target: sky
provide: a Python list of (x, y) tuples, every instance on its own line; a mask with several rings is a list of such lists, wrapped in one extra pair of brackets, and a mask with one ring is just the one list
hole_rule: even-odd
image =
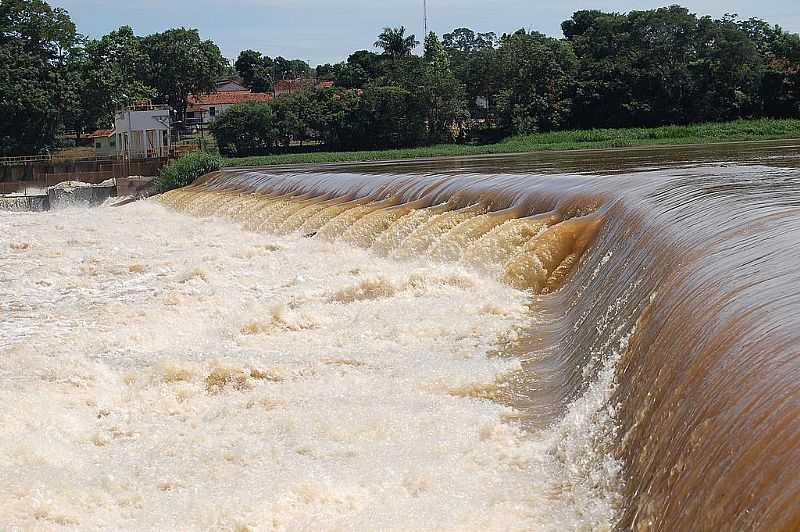
[[(303, 59), (314, 65), (344, 60), (352, 51), (370, 48), (383, 27), (403, 25), (420, 40), (423, 32), (423, 0), (144, 0), (116, 2), (105, 0), (50, 0), (50, 5), (67, 9), (82, 34), (97, 38), (123, 25), (130, 25), (139, 36), (179, 26), (198, 28), (202, 37), (216, 42), (226, 57), (234, 60), (242, 49), (254, 49), (272, 57), (280, 55), (290, 59)], [(429, 28), (440, 35), (458, 27), (468, 27), (476, 31), (503, 33), (524, 27), (554, 36), (561, 36), (560, 23), (577, 10), (596, 9), (621, 12), (665, 6), (678, 1), (626, 1), (480, 0), (427, 0)], [(680, 3), (699, 15), (721, 16), (726, 13), (738, 13), (742, 18), (759, 17), (793, 32), (800, 32), (800, 9), (796, 0), (726, 0), (685, 0)]]

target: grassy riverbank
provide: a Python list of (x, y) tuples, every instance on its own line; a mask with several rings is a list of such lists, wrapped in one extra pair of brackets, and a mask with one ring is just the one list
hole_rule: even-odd
[(225, 159), (224, 164), (229, 167), (282, 165), (286, 164), (355, 162), (454, 156), (607, 148), (655, 145), (679, 145), (779, 139), (784, 138), (800, 138), (800, 119), (759, 119), (755, 120), (739, 120), (731, 122), (645, 128), (603, 129), (555, 132), (511, 137), (495, 144), (481, 145), (438, 145), (415, 148), (371, 151), (295, 153)]

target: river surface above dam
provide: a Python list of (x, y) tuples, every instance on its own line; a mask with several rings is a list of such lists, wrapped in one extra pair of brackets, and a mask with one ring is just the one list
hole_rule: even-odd
[(792, 530), (800, 526), (800, 216), (800, 142), (783, 141), (696, 147), (591, 151), (306, 168), (230, 169), (163, 196), (120, 207), (0, 215), (0, 529), (361, 530)]

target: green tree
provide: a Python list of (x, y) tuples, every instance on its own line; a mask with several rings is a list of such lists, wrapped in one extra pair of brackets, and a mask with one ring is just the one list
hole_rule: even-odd
[(311, 70), (307, 62), (298, 59), (290, 60), (279, 56), (274, 59), (275, 69), (275, 80), (289, 79), (306, 78), (310, 76)]
[(761, 83), (760, 94), (762, 113), (767, 116), (778, 117), (800, 117), (800, 35), (786, 32), (779, 26), (770, 24), (756, 17), (738, 22), (739, 28), (746, 33), (758, 50), (765, 66)]
[(362, 91), (337, 89), (317, 92), (322, 96), (319, 129), (320, 137), (330, 149), (379, 149), (410, 146), (424, 143), (426, 139), (426, 118), (418, 97), (411, 91), (398, 86), (371, 85)]
[(424, 51), (423, 56), (425, 60), (431, 63), (437, 63), (445, 66), (449, 65), (449, 59), (445, 49), (438, 37), (434, 32), (430, 32), (425, 36), (424, 47)]
[(65, 117), (77, 104), (75, 79), (70, 70), (70, 64), (76, 54), (79, 41), (75, 26), (64, 9), (52, 8), (42, 0), (3, 0), (0, 4), (0, 155), (22, 155), (34, 153), (54, 145)]
[(314, 70), (315, 75), (318, 79), (327, 80), (334, 80), (336, 73), (336, 66), (329, 63), (322, 65), (317, 65)]
[(622, 127), (630, 124), (632, 120), (629, 105), (634, 98), (632, 88), (637, 76), (633, 63), (637, 54), (628, 45), (629, 34), (626, 16), (616, 13), (604, 13), (600, 11), (577, 11), (571, 19), (562, 23), (562, 29), (567, 40), (571, 44), (578, 59), (578, 69), (575, 87), (575, 108), (573, 124), (579, 127)]
[(414, 48), (419, 44), (414, 35), (405, 36), (406, 29), (403, 26), (396, 28), (385, 27), (374, 44), (375, 47), (383, 50), (383, 55), (392, 59), (397, 59), (410, 56), (413, 52)]
[(365, 138), (360, 139), (360, 145), (367, 148), (380, 149), (413, 146), (423, 144), (426, 138), (426, 129), (425, 114), (419, 100), (412, 91), (396, 86), (371, 86), (364, 90), (364, 98), (366, 105), (364, 110), (368, 115), (367, 120), (363, 120), (367, 125)]
[(625, 28), (628, 39), (626, 45), (630, 59), (631, 76), (626, 79), (632, 92), (632, 99), (625, 104), (627, 113), (637, 125), (658, 125), (668, 122), (683, 122), (688, 120), (687, 111), (695, 92), (690, 66), (698, 35), (697, 18), (686, 9), (678, 6), (671, 7), (645, 11), (633, 11), (628, 14)]
[(710, 17), (698, 18), (680, 5), (645, 11), (633, 11), (625, 15), (595, 11), (580, 11), (562, 25), (565, 36), (572, 45), (579, 61), (577, 80), (575, 86), (575, 125), (579, 127), (654, 125), (750, 116), (758, 113), (761, 105), (760, 91), (764, 72), (764, 62), (757, 46), (732, 16), (713, 21)]
[(269, 102), (258, 102), (234, 105), (212, 123), (211, 130), (215, 137), (221, 153), (228, 156), (243, 156), (267, 153), (274, 149), (280, 138), (280, 133), (273, 105)]
[(450, 67), (449, 57), (442, 44), (434, 32), (430, 32), (425, 38), (424, 61), (419, 73), (415, 72), (407, 84), (408, 88), (417, 92), (425, 112), (429, 143), (452, 142), (464, 132), (466, 122), (469, 117), (466, 92), (463, 85), (455, 76)]
[(732, 17), (725, 17), (720, 20), (711, 20), (709, 16), (698, 20), (698, 30), (699, 34), (697, 55), (691, 65), (695, 90), (689, 115), (696, 120), (723, 120), (756, 115), (759, 111), (759, 92), (764, 69), (763, 61), (754, 42), (741, 30)]
[(320, 91), (312, 91), (299, 91), (279, 96), (273, 100), (272, 105), (275, 116), (277, 130), (282, 144), (287, 147), (293, 142), (298, 142), (301, 146), (305, 142), (319, 137), (319, 132), (322, 127), (324, 108), (323, 97)]
[(309, 65), (306, 61), (298, 59), (294, 59), (289, 61), (290, 67), (291, 77), (296, 78), (307, 78), (311, 76), (311, 69)]
[(495, 33), (490, 32), (480, 33), (468, 28), (457, 28), (443, 36), (442, 45), (449, 58), (449, 64), (453, 73), (465, 88), (469, 112), (474, 117), (486, 118), (490, 116), (499, 86), (502, 82), (496, 50), (497, 38)]
[(346, 88), (363, 88), (368, 84), (374, 81), (385, 73), (384, 64), (384, 57), (366, 50), (359, 50), (350, 55), (345, 63), (337, 65), (334, 81), (336, 86)]
[(270, 92), (273, 88), (273, 81), (274, 63), (271, 58), (253, 50), (243, 50), (234, 64), (235, 69), (240, 75), (245, 86), (254, 92)]
[(145, 37), (142, 41), (143, 48), (149, 58), (149, 67), (146, 78), (147, 84), (155, 88), (161, 101), (170, 105), (176, 112), (178, 119), (183, 119), (186, 109), (188, 95), (210, 93), (215, 89), (215, 81), (225, 72), (227, 63), (216, 44), (209, 40), (201, 40), (198, 31), (193, 29), (177, 28)]
[(497, 40), (496, 34), (492, 32), (482, 33), (477, 33), (468, 28), (458, 28), (443, 35), (443, 44), (445, 48), (468, 54), (482, 50), (493, 48)]
[(136, 101), (152, 98), (155, 92), (142, 81), (147, 71), (148, 58), (141, 46), (141, 42), (134, 34), (130, 27), (124, 26), (97, 40), (86, 41), (83, 52), (73, 65), (77, 69), (79, 105), (71, 119), (71, 127), (79, 133), (84, 130), (110, 126), (115, 111)]
[(336, 89), (328, 91), (323, 91), (324, 96), (319, 131), (321, 139), (329, 149), (357, 149), (365, 146), (365, 139), (369, 138), (369, 130), (372, 119), (367, 108), (367, 101), (355, 90), (347, 90)]
[(282, 56), (279, 56), (274, 59), (275, 78), (276, 82), (278, 80), (290, 79), (294, 78), (290, 61)]
[(470, 108), (471, 115), (477, 117), (491, 117), (496, 104), (496, 97), (506, 82), (501, 64), (498, 58), (498, 51), (492, 47), (471, 53), (463, 62), (451, 62), (454, 74), (464, 84)]
[(568, 43), (539, 34), (520, 30), (513, 34), (503, 36), (497, 55), (504, 83), (497, 97), (498, 117), (502, 130), (512, 133), (523, 134), (557, 129), (566, 125), (571, 115), (572, 103), (570, 96), (576, 68), (576, 59)]

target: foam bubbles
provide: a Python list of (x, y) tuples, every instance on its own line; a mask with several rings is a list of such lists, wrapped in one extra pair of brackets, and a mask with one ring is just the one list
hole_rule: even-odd
[[(530, 433), (513, 424), (514, 411), (498, 402), (508, 376), (521, 368), (516, 358), (486, 356), (528, 322), (526, 294), (462, 267), (418, 260), (394, 261), (342, 244), (300, 237), (250, 233), (233, 224), (212, 218), (194, 219), (145, 201), (120, 208), (72, 209), (44, 214), (0, 214), (0, 233), (31, 245), (18, 250), (0, 241), (0, 308), (0, 492), (0, 528), (315, 530), (554, 530), (609, 527), (613, 521), (615, 462), (596, 450), (594, 433), (611, 424), (604, 408), (611, 373), (554, 428)], [(397, 226), (391, 244), (410, 234), (434, 213), (422, 211)], [(314, 227), (333, 216), (335, 210), (307, 214)], [(203, 215), (212, 204), (194, 206)]]

